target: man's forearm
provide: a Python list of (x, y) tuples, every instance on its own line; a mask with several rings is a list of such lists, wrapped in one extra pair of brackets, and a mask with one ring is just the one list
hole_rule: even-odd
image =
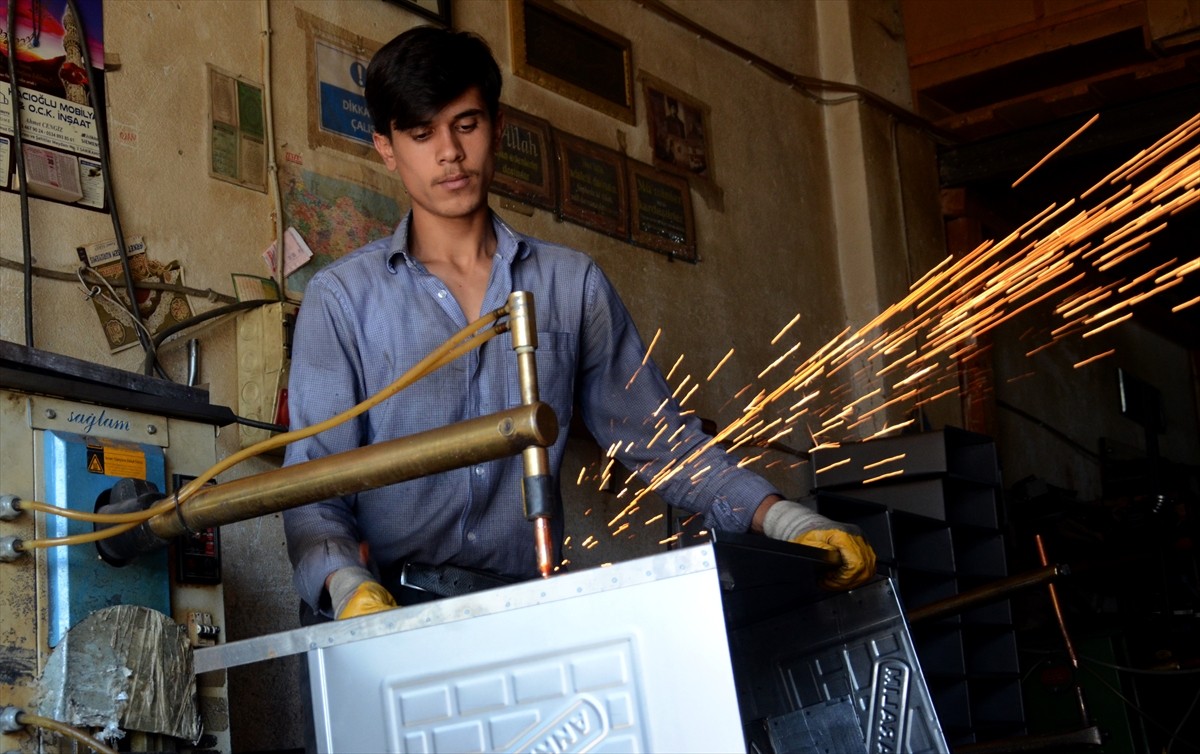
[(784, 499), (777, 495), (767, 495), (759, 505), (753, 516), (750, 527), (750, 531), (757, 534), (764, 534), (764, 523), (767, 511), (774, 505)]

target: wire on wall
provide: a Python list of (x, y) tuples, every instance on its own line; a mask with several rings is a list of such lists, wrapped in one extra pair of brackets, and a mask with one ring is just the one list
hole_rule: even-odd
[(277, 160), (273, 114), (272, 71), (272, 29), (270, 23), (270, 0), (262, 0), (261, 5), (263, 43), (262, 47), (263, 67), (263, 82), (268, 178), (273, 199), (275, 216), (274, 229), (276, 249), (274, 274), (280, 300), (287, 299), (286, 290), (285, 229)]
[[(956, 143), (949, 135), (926, 120), (865, 87), (797, 74), (782, 67), (714, 32), (669, 6), (661, 0), (635, 0), (639, 5), (739, 58), (770, 76), (793, 88), (822, 105), (838, 104), (858, 99), (887, 113), (902, 122), (930, 135), (934, 139), (945, 144)], [(852, 96), (833, 99), (820, 98), (811, 90), (845, 92)]]
[[(124, 236), (116, 203), (106, 121), (106, 114), (99, 99), (95, 84), (91, 83), (87, 88), (89, 103), (93, 110), (97, 133), (100, 168), (102, 174), (105, 194), (126, 286), (126, 293), (129, 299), (129, 309), (134, 319), (141, 323), (141, 318)], [(81, 46), (85, 70), (91, 75), (93, 70), (86, 26), (76, 0), (67, 0), (68, 5), (80, 28), (84, 42)], [(153, 346), (143, 327), (134, 327), (143, 350), (151, 350)]]
[(6, 11), (7, 29), (6, 27), (7, 64), (13, 109), (13, 142), (19, 185), (21, 228), (23, 255), (24, 315), (25, 341), (26, 346), (32, 348), (34, 344), (33, 328), (32, 273), (32, 253), (29, 214), (29, 203), (23, 146), (21, 104), (16, 68), (16, 0), (8, 0)]

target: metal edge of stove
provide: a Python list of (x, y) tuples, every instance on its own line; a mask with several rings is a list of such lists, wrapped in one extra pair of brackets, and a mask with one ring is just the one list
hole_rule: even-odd
[(547, 579), (525, 582), (485, 591), (396, 609), (348, 620), (338, 621), (197, 649), (194, 656), (195, 672), (202, 673), (327, 648), (404, 631), (573, 598), (586, 594), (612, 590), (717, 568), (712, 545), (701, 545), (649, 556), (609, 566), (562, 574)]

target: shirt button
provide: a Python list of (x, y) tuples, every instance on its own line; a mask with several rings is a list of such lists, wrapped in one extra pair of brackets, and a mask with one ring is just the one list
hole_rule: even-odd
[(485, 472), (484, 466), (476, 466), (474, 470), (477, 476), (483, 476)]
[(437, 296), (440, 299), (444, 299), (447, 295), (447, 291), (443, 289), (438, 291)]
[(476, 541), (477, 537), (476, 533), (472, 531), (473, 532), (468, 532), (467, 537), (468, 540), (472, 542)]

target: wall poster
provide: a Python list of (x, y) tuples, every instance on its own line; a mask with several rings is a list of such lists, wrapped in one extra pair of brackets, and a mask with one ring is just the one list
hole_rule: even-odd
[[(19, 116), (29, 195), (96, 211), (107, 211), (96, 114), (90, 104), (89, 90), (95, 90), (96, 101), (103, 102), (104, 49), (101, 0), (77, 0), (80, 18), (76, 18), (66, 0), (6, 0), (0, 11), (0, 126), (0, 189), (16, 192), (19, 188), (13, 129)], [(8, 66), (9, 50), (15, 50), (20, 109), (15, 111)], [(15, 40), (7, 39), (8, 12), (15, 11)]]

